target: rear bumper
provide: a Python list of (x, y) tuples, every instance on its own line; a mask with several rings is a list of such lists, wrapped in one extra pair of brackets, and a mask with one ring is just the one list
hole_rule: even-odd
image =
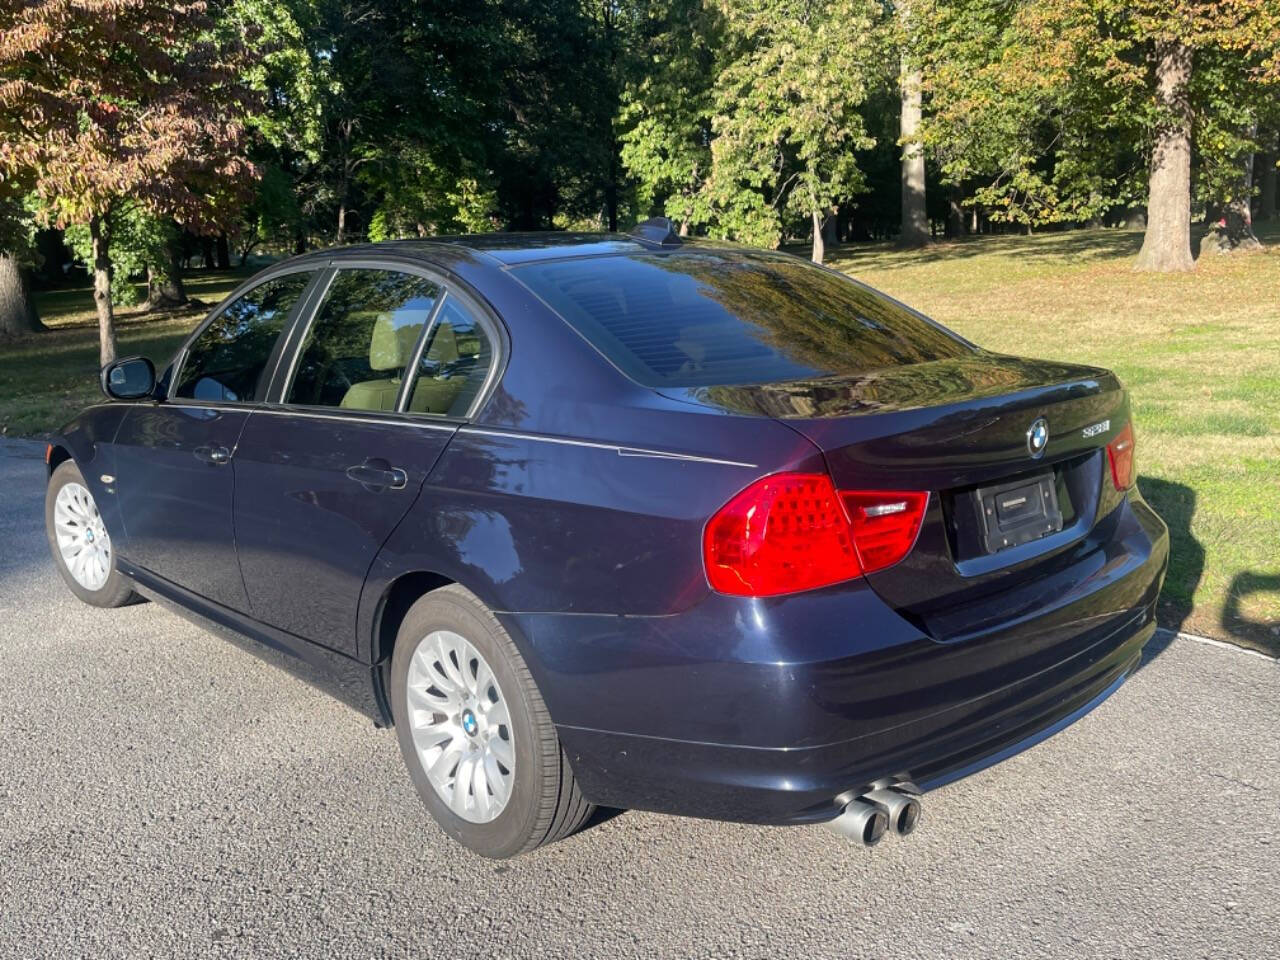
[(896, 775), (927, 787), (974, 770), (1046, 735), (1098, 703), (1137, 666), (1142, 648), (1155, 630), (1154, 608), (1167, 564), (1167, 531), (1153, 512), (1137, 499), (1126, 510), (1123, 544), (1069, 572), (1042, 616), (1025, 616), (956, 643), (939, 643), (897, 614), (862, 582), (774, 600), (745, 600), (713, 595), (689, 611), (663, 618), (504, 614), (508, 628), (522, 640), (584, 794), (597, 804), (746, 822), (801, 823), (827, 820), (879, 778)]

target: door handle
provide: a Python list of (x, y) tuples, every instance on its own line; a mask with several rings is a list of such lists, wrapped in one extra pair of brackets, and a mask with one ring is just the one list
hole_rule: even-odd
[(345, 471), (347, 477), (359, 483), (372, 492), (380, 492), (385, 489), (399, 490), (406, 487), (408, 479), (407, 473), (403, 469), (390, 466), (385, 460), (371, 459), (362, 464), (350, 466)]
[(193, 452), (196, 458), (205, 462), (216, 465), (223, 465), (229, 462), (231, 458), (231, 453), (228, 448), (220, 446), (202, 446), (196, 448)]

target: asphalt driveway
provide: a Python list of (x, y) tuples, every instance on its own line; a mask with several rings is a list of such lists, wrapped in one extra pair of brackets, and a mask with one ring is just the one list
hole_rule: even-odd
[(925, 797), (923, 824), (913, 836), (864, 851), (819, 828), (755, 828), (625, 812), (534, 856), (501, 864), (480, 860), (451, 844), (426, 816), (403, 772), (394, 737), (297, 678), (152, 604), (101, 612), (75, 602), (54, 571), (42, 533), (43, 446), (0, 440), (0, 957), (176, 955), (498, 957), (508, 956), (1065, 957), (1275, 957), (1280, 954), (1280, 665), (1263, 658), (1182, 639), (1162, 642), (1144, 667), (1095, 712), (1035, 748)]

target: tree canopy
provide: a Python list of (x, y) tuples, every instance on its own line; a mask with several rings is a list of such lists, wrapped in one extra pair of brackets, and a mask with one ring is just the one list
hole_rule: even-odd
[(615, 229), (656, 213), (672, 217), (683, 231), (766, 245), (808, 240), (820, 260), (826, 239), (898, 236), (914, 244), (944, 231), (1064, 229), (1085, 224), (1144, 224), (1148, 235), (1139, 264), (1162, 270), (1189, 267), (1192, 216), (1212, 227), (1212, 249), (1249, 248), (1251, 216), (1273, 214), (1280, 117), (1280, 0), (896, 0), (179, 0), (79, 0), (75, 3), (0, 0), (0, 254), (20, 265), (31, 222), (77, 227), (100, 282), (100, 309), (109, 312), (111, 272), (165, 274), (174, 254), (173, 234), (219, 234), (222, 250), (288, 252), (333, 243), (497, 229)]

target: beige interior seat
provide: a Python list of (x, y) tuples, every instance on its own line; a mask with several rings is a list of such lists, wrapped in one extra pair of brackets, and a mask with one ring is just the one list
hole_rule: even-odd
[(426, 319), (425, 310), (419, 322), (407, 322), (402, 310), (399, 314), (379, 313), (373, 321), (369, 349), (369, 360), (372, 371), (391, 372), (393, 376), (365, 381), (352, 385), (345, 394), (340, 404), (343, 408), (378, 411), (394, 411), (400, 390), (403, 373), (411, 358), (413, 351)]

